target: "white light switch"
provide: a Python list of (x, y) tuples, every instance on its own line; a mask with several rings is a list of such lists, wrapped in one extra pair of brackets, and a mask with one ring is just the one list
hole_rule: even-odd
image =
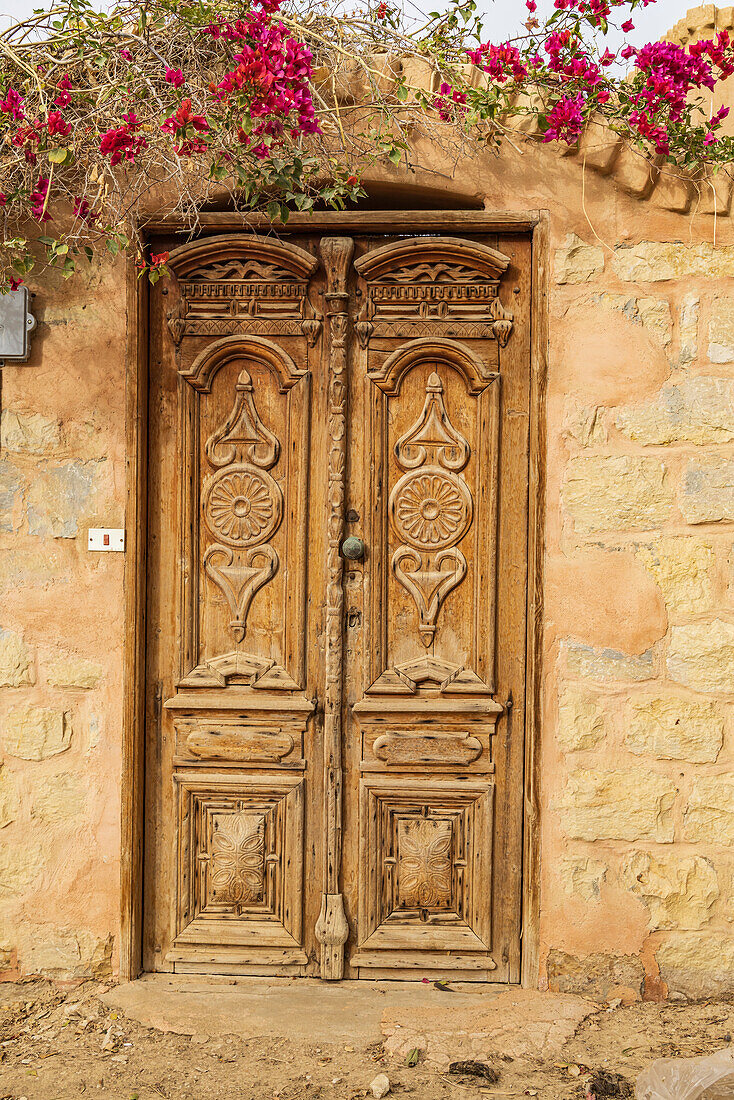
[(91, 528), (88, 531), (88, 550), (93, 551), (124, 551), (125, 547), (125, 533), (124, 529)]

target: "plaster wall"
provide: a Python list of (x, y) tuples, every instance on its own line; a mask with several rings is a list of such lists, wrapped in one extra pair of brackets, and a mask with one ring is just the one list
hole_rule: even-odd
[[(730, 188), (717, 181), (716, 201), (690, 193), (687, 203), (659, 177), (640, 188), (642, 163), (560, 156), (532, 140), (501, 155), (454, 155), (417, 137), (411, 173), (386, 171), (382, 185), (445, 190), (447, 209), (457, 194), (481, 195), (488, 210), (549, 210), (552, 269), (550, 297), (541, 765), (541, 980), (555, 989), (628, 999), (734, 991), (734, 939), (731, 927), (734, 863), (734, 237), (729, 216)], [(118, 966), (123, 575), (122, 555), (87, 553), (87, 527), (125, 524), (125, 297), (123, 265), (117, 262), (67, 284), (47, 279), (33, 288), (39, 324), (29, 364), (3, 369), (0, 480), (0, 975), (111, 976)]]

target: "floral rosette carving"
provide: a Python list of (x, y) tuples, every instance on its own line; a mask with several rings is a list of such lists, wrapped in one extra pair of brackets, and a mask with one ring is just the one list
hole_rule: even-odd
[(216, 538), (234, 548), (256, 545), (268, 539), (278, 527), (282, 516), (283, 499), (281, 491), (274, 479), (267, 472), (244, 464), (226, 468), (213, 477), (205, 489), (203, 504), (205, 520), (209, 529)]
[(425, 466), (418, 470), (406, 473), (395, 486), (391, 499), (392, 521), (396, 531), (405, 542), (418, 549), (431, 550), (443, 549), (460, 541), (470, 526), (473, 512), (471, 495), (465, 482), (435, 466)]

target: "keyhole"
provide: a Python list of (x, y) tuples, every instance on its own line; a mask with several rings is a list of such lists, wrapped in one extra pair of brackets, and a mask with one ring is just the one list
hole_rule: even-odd
[(424, 923), (428, 921), (429, 914), (427, 908), (422, 908), (420, 912), (420, 920)]

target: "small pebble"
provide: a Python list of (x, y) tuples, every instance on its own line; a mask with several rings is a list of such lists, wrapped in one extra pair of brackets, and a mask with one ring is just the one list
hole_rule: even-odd
[(378, 1074), (373, 1080), (370, 1085), (370, 1091), (375, 1100), (382, 1100), (390, 1091), (390, 1081), (386, 1074)]

